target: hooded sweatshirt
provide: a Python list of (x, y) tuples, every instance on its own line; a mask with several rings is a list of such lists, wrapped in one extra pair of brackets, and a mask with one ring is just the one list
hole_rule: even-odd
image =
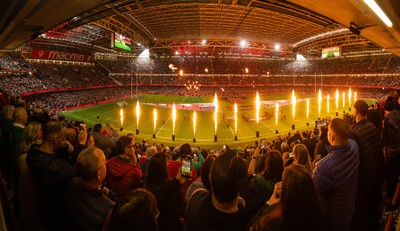
[(140, 181), (142, 177), (142, 172), (140, 168), (139, 164), (132, 164), (126, 159), (118, 156), (110, 159), (107, 163), (107, 186), (120, 196), (120, 197), (126, 194), (131, 190), (139, 186), (140, 186)]

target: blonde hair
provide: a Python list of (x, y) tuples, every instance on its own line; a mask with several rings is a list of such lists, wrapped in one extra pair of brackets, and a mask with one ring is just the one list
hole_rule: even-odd
[(35, 143), (37, 138), (37, 132), (41, 130), (42, 128), (41, 124), (37, 122), (30, 122), (25, 128), (22, 137), (21, 142), (19, 145), (19, 151), (20, 153), (24, 153), (28, 151), (30, 149), (31, 145)]

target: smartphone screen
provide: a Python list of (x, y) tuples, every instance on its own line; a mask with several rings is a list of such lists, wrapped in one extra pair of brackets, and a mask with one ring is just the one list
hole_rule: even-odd
[(265, 139), (264, 138), (260, 140), (260, 148), (263, 149), (265, 148)]
[(188, 157), (182, 157), (181, 160), (181, 175), (186, 178), (190, 178), (191, 166), (191, 159)]

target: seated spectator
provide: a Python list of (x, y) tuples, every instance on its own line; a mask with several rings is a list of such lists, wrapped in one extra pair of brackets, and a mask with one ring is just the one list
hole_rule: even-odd
[(154, 194), (157, 199), (158, 207), (160, 211), (160, 215), (158, 218), (158, 222), (162, 230), (182, 230), (183, 226), (180, 222), (180, 217), (179, 210), (182, 206), (183, 201), (180, 189), (182, 184), (189, 181), (181, 176), (180, 169), (178, 171), (176, 176), (172, 179), (168, 179), (167, 162), (167, 156), (163, 153), (156, 153), (151, 159), (149, 165), (148, 172), (148, 176), (145, 182), (145, 186), (148, 190)]
[(118, 156), (111, 158), (107, 163), (107, 186), (118, 194), (118, 196), (122, 196), (126, 194), (133, 189), (137, 187), (141, 186), (142, 171), (138, 163), (137, 158), (135, 154), (135, 146), (133, 138), (126, 136), (122, 136), (117, 140), (116, 145), (116, 149)]
[(64, 206), (67, 208), (69, 217), (72, 219), (75, 230), (102, 230), (103, 224), (108, 212), (115, 205), (114, 201), (108, 197), (110, 191), (105, 188), (102, 188), (102, 183), (106, 176), (106, 159), (104, 154), (99, 148), (87, 148), (79, 154), (76, 162), (76, 166), (79, 176), (72, 179), (68, 184), (63, 195), (64, 199)]
[(56, 122), (50, 121), (43, 128), (43, 140), (42, 144), (39, 148), (31, 147), (26, 158), (26, 161), (29, 167), (36, 186), (38, 190), (39, 200), (39, 214), (43, 224), (47, 230), (71, 230), (72, 226), (62, 202), (62, 191), (70, 180), (77, 175), (76, 168), (64, 160), (57, 157), (56, 153), (63, 140), (65, 140), (62, 125)]
[(144, 231), (150, 230), (155, 231), (159, 229), (157, 222), (157, 219), (159, 215), (159, 211), (157, 207), (157, 201), (154, 195), (150, 192), (144, 189), (140, 188), (134, 190), (119, 200), (117, 204), (114, 207), (111, 216), (108, 230), (113, 231), (123, 231), (127, 230)]
[(211, 188), (211, 192), (204, 189), (199, 189), (193, 192), (188, 203), (185, 221), (186, 230), (244, 230), (249, 219), (245, 216), (244, 201), (239, 199), (239, 191), (243, 184), (247, 176), (246, 166), (242, 157), (238, 156), (234, 150), (229, 150), (219, 155), (214, 161), (211, 167), (210, 180)]
[(112, 124), (107, 125), (110, 130), (111, 130), (112, 134), (111, 134), (106, 130), (104, 130), (101, 124), (95, 124), (93, 128), (92, 135), (94, 139), (95, 143), (95, 146), (101, 149), (108, 158), (110, 154), (112, 149), (115, 148), (115, 143), (117, 139), (118, 141), (119, 135), (118, 133)]
[(253, 219), (250, 223), (251, 230), (257, 231), (260, 230), (281, 230), (285, 231), (294, 230), (313, 230), (317, 231), (327, 229), (328, 227), (323, 227), (322, 212), (317, 193), (314, 184), (310, 175), (304, 167), (300, 165), (294, 164), (285, 169), (281, 183), (277, 183), (274, 188), (274, 192), (265, 205)]

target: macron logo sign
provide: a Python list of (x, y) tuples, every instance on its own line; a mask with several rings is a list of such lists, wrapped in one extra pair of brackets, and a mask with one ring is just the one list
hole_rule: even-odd
[(32, 53), (31, 58), (36, 59), (60, 60), (66, 61), (87, 62), (93, 62), (94, 56), (90, 55), (75, 53), (58, 51), (44, 50), (33, 49)]

